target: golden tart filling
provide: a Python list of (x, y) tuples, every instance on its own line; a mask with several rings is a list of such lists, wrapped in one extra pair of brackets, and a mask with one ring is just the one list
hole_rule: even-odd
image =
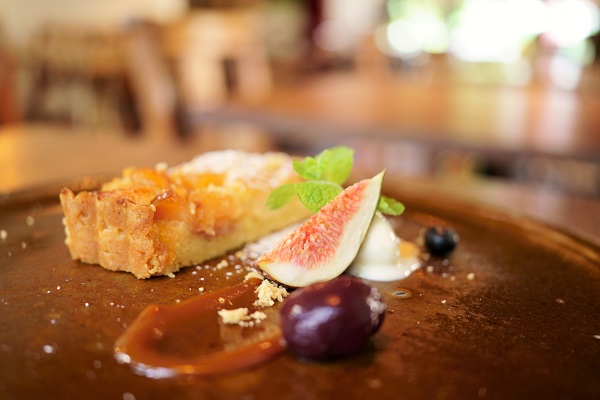
[(106, 269), (131, 272), (140, 279), (157, 275), (170, 275), (185, 266), (196, 264), (223, 254), (259, 237), (306, 218), (310, 213), (297, 201), (276, 210), (267, 209), (266, 202), (269, 193), (278, 186), (299, 180), (293, 170), (291, 156), (281, 153), (257, 154), (228, 150), (206, 153), (186, 163), (171, 167), (159, 163), (155, 168), (129, 168), (124, 170), (121, 176), (103, 185), (100, 190), (74, 193), (68, 188), (62, 189), (60, 197), (65, 217), (66, 243), (73, 259), (100, 265)]

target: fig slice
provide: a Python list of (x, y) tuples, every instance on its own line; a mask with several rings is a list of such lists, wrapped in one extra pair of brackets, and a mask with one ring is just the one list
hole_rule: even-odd
[(257, 260), (257, 265), (273, 279), (285, 285), (293, 287), (301, 287), (335, 278), (344, 272), (356, 256), (376, 211), (380, 194), (384, 171), (372, 178), (361, 181), (347, 188), (315, 214)]

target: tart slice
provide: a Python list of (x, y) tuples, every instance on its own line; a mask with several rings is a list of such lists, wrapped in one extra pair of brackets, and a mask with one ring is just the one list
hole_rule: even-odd
[(293, 170), (291, 157), (282, 153), (255, 154), (229, 150), (203, 154), (189, 162), (172, 167), (160, 164), (153, 169), (134, 168), (124, 169), (122, 176), (104, 184), (99, 191), (83, 191), (76, 194), (66, 187), (59, 193), (63, 211), (67, 245), (73, 259), (101, 266), (109, 270), (130, 272), (139, 278), (171, 274), (186, 266), (197, 264), (235, 249), (247, 242), (306, 218), (310, 212), (297, 200), (275, 211), (266, 207), (267, 197), (275, 187), (298, 180)]

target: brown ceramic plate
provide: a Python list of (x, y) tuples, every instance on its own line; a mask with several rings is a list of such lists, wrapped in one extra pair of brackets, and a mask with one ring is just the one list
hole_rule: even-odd
[[(192, 376), (163, 379), (152, 379), (136, 375), (126, 365), (117, 364), (112, 353), (115, 340), (147, 305), (153, 303), (170, 303), (197, 295), (200, 285), (209, 292), (241, 279), (188, 268), (175, 277), (138, 280), (128, 274), (111, 272), (72, 261), (65, 245), (56, 185), (0, 198), (0, 229), (8, 234), (0, 242), (0, 399), (60, 398), (139, 399), (151, 398), (204, 399), (286, 399), (385, 398), (429, 399), (490, 398), (499, 399), (600, 398), (600, 248), (577, 238), (527, 219), (450, 200), (437, 201), (434, 190), (426, 196), (398, 192), (388, 178), (387, 193), (399, 198), (407, 205), (407, 213), (393, 221), (402, 238), (415, 240), (425, 225), (444, 223), (453, 226), (462, 239), (448, 261), (434, 260), (402, 282), (376, 285), (384, 292), (389, 311), (382, 329), (362, 353), (337, 362), (315, 363), (301, 361), (286, 353), (256, 368), (208, 379)], [(69, 185), (90, 188), (99, 183), (93, 177)]]

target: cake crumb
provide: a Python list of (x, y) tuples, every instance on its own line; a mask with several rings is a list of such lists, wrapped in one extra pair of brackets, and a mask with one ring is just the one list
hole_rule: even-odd
[(258, 311), (253, 312), (255, 313), (250, 314), (250, 317), (256, 321), (261, 321), (267, 318), (267, 316), (264, 312)]
[(257, 287), (255, 291), (258, 295), (258, 299), (253, 303), (256, 306), (265, 307), (269, 307), (274, 305), (276, 300), (282, 302), (284, 298), (288, 296), (289, 294), (286, 289), (275, 284), (266, 279), (264, 279), (261, 284)]
[(248, 308), (236, 308), (238, 309), (229, 310), (223, 309), (218, 311), (218, 315), (222, 318), (223, 323), (228, 324), (237, 324), (248, 316)]
[(230, 310), (223, 309), (218, 311), (218, 314), (221, 318), (222, 322), (226, 324), (237, 325), (244, 327), (251, 327), (263, 321), (268, 316), (264, 313), (259, 311), (253, 312), (251, 315), (246, 307), (239, 308)]
[(31, 227), (32, 226), (35, 224), (35, 220), (33, 216), (29, 215), (26, 218), (26, 224)]
[(245, 281), (254, 278), (258, 279), (263, 280), (265, 279), (263, 275), (254, 270), (251, 271), (245, 275), (244, 280)]
[(175, 274), (173, 273), (169, 273), (167, 276), (170, 278), (175, 278)]
[(229, 264), (227, 260), (226, 259), (222, 259), (216, 266), (216, 268), (219, 270), (224, 268), (228, 266)]
[(6, 240), (8, 236), (8, 234), (6, 230), (2, 229), (1, 231), (0, 229), (0, 239), (2, 240)]
[(135, 395), (131, 394), (133, 393), (126, 392), (124, 393), (123, 394), (123, 400), (136, 400)]
[(238, 250), (234, 255), (239, 259), (242, 260), (246, 258), (246, 254), (242, 250)]
[(475, 274), (471, 272), (472, 273), (467, 274), (467, 279), (469, 280), (473, 280), (475, 276)]

